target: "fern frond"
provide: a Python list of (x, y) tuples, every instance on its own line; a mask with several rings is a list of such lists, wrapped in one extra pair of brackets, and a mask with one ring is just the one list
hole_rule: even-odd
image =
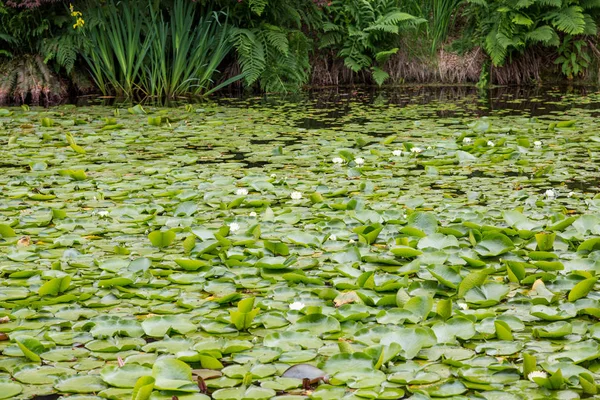
[(534, 4), (535, 0), (518, 0), (515, 5), (514, 8), (518, 10), (526, 8)]
[(394, 48), (386, 51), (381, 51), (377, 53), (376, 52), (375, 58), (378, 63), (383, 63), (389, 59), (392, 55), (397, 54), (397, 53), (399, 49), (398, 48)]
[(330, 32), (324, 34), (321, 39), (319, 46), (320, 49), (324, 48), (329, 47), (342, 42), (343, 35), (337, 32)]
[(582, 32), (586, 35), (596, 35), (598, 31), (596, 23), (592, 17), (588, 14), (584, 14), (585, 25), (584, 32)]
[(523, 25), (528, 27), (532, 25), (533, 25), (534, 21), (532, 19), (525, 15), (520, 13), (515, 13), (512, 19), (512, 22), (517, 25)]
[(562, 0), (535, 0), (535, 3), (541, 6), (545, 6), (558, 8), (562, 7)]
[(531, 42), (542, 43), (549, 46), (557, 46), (561, 43), (558, 35), (552, 27), (547, 25), (536, 28), (536, 29), (525, 34), (525, 38)]
[(410, 14), (402, 12), (393, 12), (382, 16), (378, 18), (375, 24), (380, 25), (397, 25), (405, 21), (415, 20), (417, 18)]
[(255, 33), (248, 29), (237, 28), (232, 30), (232, 42), (237, 51), (238, 61), (242, 70), (247, 85), (251, 85), (256, 82), (266, 67), (264, 47)]
[(262, 25), (266, 27), (262, 31), (268, 45), (273, 47), (283, 54), (287, 54), (289, 49), (287, 34), (280, 27)]
[(565, 33), (574, 35), (584, 33), (586, 23), (582, 8), (578, 6), (570, 6), (549, 14), (548, 18), (552, 20), (552, 24), (556, 29)]
[(580, 0), (579, 3), (580, 6), (585, 10), (593, 9), (596, 8), (600, 8), (600, 0)]
[(264, 10), (268, 3), (268, 0), (249, 0), (249, 4), (250, 10), (259, 16), (263, 13)]
[(498, 34), (497, 29), (493, 29), (486, 37), (484, 47), (491, 59), (493, 64), (496, 66), (499, 66), (503, 64), (507, 55), (507, 48), (503, 46), (498, 39)]
[(373, 67), (372, 68), (372, 76), (377, 85), (380, 86), (389, 78), (389, 74), (380, 68), (375, 66)]

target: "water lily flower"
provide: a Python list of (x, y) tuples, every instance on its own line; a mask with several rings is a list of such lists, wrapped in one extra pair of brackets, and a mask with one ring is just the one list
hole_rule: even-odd
[(248, 194), (248, 190), (245, 188), (238, 188), (236, 191), (236, 195), (240, 196), (244, 196)]
[(411, 152), (416, 153), (420, 153), (424, 150), (422, 148), (418, 147), (412, 147), (410, 150)]
[(270, 175), (270, 178), (275, 179), (277, 177), (276, 174), (274, 174), (274, 173)]
[(305, 304), (301, 302), (294, 302), (289, 305), (290, 310), (302, 310), (305, 306)]
[(575, 195), (575, 192), (572, 191), (568, 193), (567, 196), (568, 197), (570, 198)]
[(363, 165), (365, 161), (363, 158), (359, 157), (354, 160), (354, 162), (358, 165)]
[(402, 151), (400, 150), (395, 150), (391, 153), (395, 156), (402, 156)]
[(97, 213), (99, 217), (102, 217), (103, 218), (108, 216), (109, 214), (109, 212), (105, 210), (102, 210)]
[(490, 140), (490, 141), (487, 142), (487, 144), (489, 147), (493, 147), (495, 146), (494, 142)]
[(429, 146), (428, 145), (427, 150), (430, 150), (434, 147), (430, 146)]
[(256, 217), (257, 215), (257, 213), (253, 211), (251, 212), (250, 212), (249, 216), (252, 217)]
[(457, 304), (462, 310), (466, 310), (468, 309), (468, 305), (467, 304), (462, 302), (458, 302)]
[(239, 230), (240, 229), (240, 225), (238, 223), (234, 222), (232, 222), (229, 226), (231, 232), (235, 232)]
[(463, 143), (466, 144), (468, 144), (472, 142), (472, 139), (470, 137), (466, 137), (463, 139)]
[(537, 370), (539, 371), (534, 371), (528, 374), (527, 378), (531, 381), (533, 381), (534, 378), (547, 378), (547, 373), (543, 371), (541, 371)]
[(332, 159), (332, 162), (335, 164), (342, 164), (344, 160), (340, 157), (336, 157)]
[(294, 200), (298, 200), (302, 199), (302, 193), (297, 191), (295, 191), (291, 193), (290, 197)]
[(542, 146), (542, 141), (535, 141), (534, 143), (534, 147), (537, 148), (541, 148)]
[(549, 189), (545, 191), (545, 196), (550, 199), (554, 199), (556, 197), (556, 193), (553, 189)]
[(351, 244), (355, 243), (356, 242), (352, 239), (350, 239), (349, 242)]
[(337, 240), (337, 236), (334, 234), (333, 234), (329, 236), (328, 240), (335, 241)]

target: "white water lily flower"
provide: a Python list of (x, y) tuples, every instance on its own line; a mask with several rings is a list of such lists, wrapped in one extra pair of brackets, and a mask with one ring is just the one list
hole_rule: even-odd
[(337, 240), (337, 236), (334, 234), (333, 234), (329, 236), (328, 240), (335, 241)]
[(542, 146), (542, 141), (535, 141), (534, 143), (534, 147), (537, 148), (541, 148)]
[(301, 302), (294, 302), (289, 305), (290, 310), (302, 310), (305, 306), (305, 304)]
[(291, 193), (290, 197), (294, 200), (298, 200), (302, 199), (302, 193), (297, 191), (295, 191)]
[(340, 157), (336, 157), (332, 159), (332, 162), (335, 164), (342, 164), (344, 160)]
[(97, 213), (99, 217), (107, 217), (109, 214), (109, 212), (105, 210), (102, 210)]
[(493, 141), (488, 141), (487, 144), (489, 147), (494, 147), (495, 145)]
[(402, 156), (402, 151), (400, 150), (395, 150), (391, 153), (395, 156)]
[(252, 217), (256, 217), (257, 215), (257, 213), (253, 211), (251, 212), (250, 212), (249, 216)]
[(248, 194), (248, 190), (245, 188), (238, 188), (236, 191), (236, 195), (240, 196), (244, 196)]
[(363, 158), (359, 157), (354, 160), (354, 162), (358, 165), (363, 165), (365, 161)]
[(468, 305), (466, 303), (460, 302), (456, 304), (463, 310), (467, 310), (468, 309)]
[(271, 178), (273, 179), (277, 177), (276, 174), (275, 175), (274, 173), (270, 175), (270, 179)]
[(575, 196), (575, 192), (572, 191), (568, 193), (567, 196), (567, 197), (571, 198), (574, 194)]
[(527, 378), (531, 381), (533, 381), (534, 378), (547, 378), (547, 373), (543, 371), (541, 371), (537, 370), (539, 371), (534, 371), (528, 374)]
[(232, 222), (229, 226), (231, 232), (235, 232), (239, 230), (240, 229), (240, 225), (238, 223), (234, 222)]
[(355, 243), (356, 242), (352, 239), (350, 239), (349, 242), (351, 244)]
[(556, 197), (556, 193), (553, 189), (549, 189), (545, 191), (545, 196), (550, 199), (554, 199)]
[(427, 150), (431, 150), (432, 148), (432, 146), (428, 146), (427, 149)]
[(412, 147), (410, 150), (411, 152), (416, 153), (420, 153), (424, 150), (422, 148), (418, 147)]
[(463, 143), (466, 144), (468, 144), (472, 142), (472, 139), (470, 137), (466, 137), (463, 139)]

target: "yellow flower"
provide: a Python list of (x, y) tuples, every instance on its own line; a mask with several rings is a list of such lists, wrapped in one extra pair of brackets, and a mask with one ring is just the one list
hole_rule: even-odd
[(85, 21), (82, 18), (78, 17), (75, 24), (73, 26), (74, 29), (80, 28), (84, 26)]
[(76, 21), (73, 27), (75, 29), (83, 27), (85, 22), (82, 17), (82, 13), (80, 11), (76, 11), (73, 6), (70, 2), (69, 7), (71, 14), (71, 16), (76, 18)]

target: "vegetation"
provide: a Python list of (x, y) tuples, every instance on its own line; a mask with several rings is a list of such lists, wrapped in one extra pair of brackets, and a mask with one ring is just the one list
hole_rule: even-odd
[[(204, 96), (236, 82), (249, 90), (272, 92), (296, 91), (309, 82), (335, 82), (398, 83), (411, 80), (426, 81), (460, 82), (482, 76), (480, 84), (539, 81), (544, 77), (561, 74), (568, 80), (594, 77), (598, 69), (600, 52), (597, 48), (597, 21), (600, 16), (600, 3), (594, 0), (281, 0), (136, 0), (129, 2), (110, 0), (101, 3), (84, 0), (72, 4), (61, 0), (0, 1), (0, 98), (34, 102), (49, 96), (88, 90), (92, 81), (99, 92), (116, 96), (170, 98), (182, 96)], [(43, 61), (32, 68), (31, 59)], [(470, 71), (477, 67), (481, 74)]]
[[(590, 105), (600, 101), (600, 94), (574, 95), (556, 91), (524, 102), (510, 92), (488, 106), (475, 95), (463, 97), (451, 93), (425, 105), (415, 89), (391, 103), (385, 90), (368, 102), (359, 93), (350, 101), (306, 100), (299, 104), (280, 103), (266, 108), (262, 99), (232, 100), (228, 107), (209, 102), (200, 107), (102, 106), (16, 107), (0, 109), (0, 167), (0, 262), (2, 274), (0, 285), (0, 399), (127, 400), (282, 400), (437, 399), (581, 399), (597, 397), (600, 386), (600, 282), (600, 196), (598, 192), (599, 120)], [(306, 132), (308, 121), (319, 126)]]

